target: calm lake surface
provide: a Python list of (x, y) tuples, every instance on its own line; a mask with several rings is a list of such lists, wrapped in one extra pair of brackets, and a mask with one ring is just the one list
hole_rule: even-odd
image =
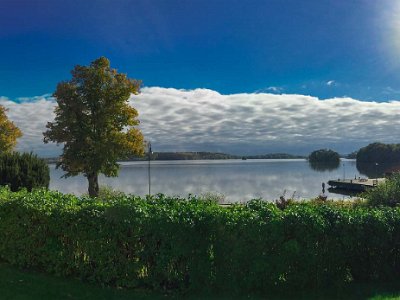
[[(322, 193), (322, 182), (326, 182), (331, 179), (345, 178), (363, 177), (357, 170), (355, 160), (342, 160), (339, 167), (334, 170), (318, 171), (311, 169), (308, 162), (302, 159), (286, 160), (273, 160), (218, 160), (174, 161), (151, 161), (151, 194), (163, 193), (167, 195), (187, 197), (189, 194), (198, 195), (209, 193), (216, 193), (224, 196), (225, 202), (240, 202), (258, 198), (271, 201), (277, 199), (284, 193), (288, 198), (294, 194), (295, 199), (310, 198), (315, 197)], [(143, 196), (148, 194), (148, 162), (121, 162), (119, 177), (111, 178), (100, 176), (99, 182), (101, 186), (108, 186), (114, 189), (128, 193)], [(66, 179), (62, 178), (63, 172), (55, 169), (55, 164), (50, 164), (51, 174), (50, 189), (79, 195), (87, 192), (87, 181), (85, 177), (79, 176)], [(326, 194), (328, 198), (345, 199), (350, 197), (328, 192), (326, 184)]]

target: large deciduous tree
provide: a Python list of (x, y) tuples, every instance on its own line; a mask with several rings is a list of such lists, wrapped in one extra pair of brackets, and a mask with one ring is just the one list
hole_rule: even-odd
[(15, 126), (13, 122), (10, 121), (7, 117), (6, 112), (6, 108), (0, 105), (0, 154), (2, 153), (11, 151), (16, 145), (17, 141), (17, 138), (21, 137), (22, 133), (19, 129), (19, 128)]
[(63, 177), (75, 176), (82, 172), (87, 177), (89, 185), (88, 192), (91, 197), (96, 197), (99, 191), (98, 176), (101, 173), (107, 176), (117, 176), (119, 167), (116, 160), (126, 158), (131, 155), (142, 155), (144, 151), (144, 141), (142, 133), (135, 126), (139, 124), (138, 113), (128, 102), (130, 95), (139, 93), (140, 81), (128, 78), (125, 74), (118, 73), (115, 69), (111, 69), (109, 60), (104, 57), (100, 57), (87, 66), (76, 66), (72, 71), (72, 79), (58, 84), (54, 96), (58, 105), (55, 109), (55, 120), (47, 124), (47, 131), (43, 133), (45, 143), (50, 141), (64, 144), (63, 152), (57, 167), (61, 167), (66, 173)]

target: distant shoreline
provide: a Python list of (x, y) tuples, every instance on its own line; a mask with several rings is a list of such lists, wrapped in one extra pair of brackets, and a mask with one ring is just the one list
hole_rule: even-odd
[[(246, 155), (242, 156), (223, 153), (213, 152), (154, 152), (150, 155), (150, 159), (153, 161), (163, 161), (198, 160), (234, 160), (240, 159), (244, 160), (259, 159), (306, 159), (307, 156), (287, 154), (288, 153), (275, 153), (259, 155)], [(149, 155), (147, 153), (142, 157), (132, 157), (121, 161), (149, 161)], [(42, 158), (48, 163), (57, 163), (60, 159), (57, 157), (53, 157), (49, 158)]]

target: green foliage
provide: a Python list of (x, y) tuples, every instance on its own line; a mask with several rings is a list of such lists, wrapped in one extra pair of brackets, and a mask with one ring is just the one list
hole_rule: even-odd
[(360, 149), (357, 154), (357, 168), (359, 172), (371, 178), (381, 177), (386, 173), (390, 173), (395, 172), (400, 170), (400, 144), (385, 144), (376, 142), (369, 145)]
[(399, 279), (400, 251), (400, 208), (386, 208), (354, 207), (330, 202), (322, 203), (292, 203), (283, 210), (278, 209), (274, 204), (255, 200), (247, 204), (222, 207), (211, 201), (200, 200), (194, 197), (188, 199), (170, 198), (160, 195), (144, 199), (137, 197), (120, 195), (108, 200), (81, 198), (56, 192), (37, 190), (31, 193), (24, 191), (13, 193), (6, 189), (0, 190), (0, 259), (20, 267), (30, 267), (57, 275), (79, 277), (88, 281), (123, 287), (143, 287), (166, 291), (208, 291), (218, 293), (258, 294), (267, 297), (277, 290), (313, 289), (344, 285), (351, 281), (355, 283), (384, 282), (389, 279)]
[(339, 167), (340, 163), (340, 157), (338, 153), (332, 150), (328, 149), (321, 149), (319, 150), (314, 151), (309, 155), (308, 159), (310, 167), (314, 170), (323, 172), (324, 171), (337, 169)]
[(9, 120), (8, 119), (6, 113), (7, 110), (1, 105), (0, 106), (0, 154), (2, 153), (11, 151), (15, 146), (17, 142), (17, 138), (21, 137), (22, 133), (19, 129), (19, 128), (14, 125), (14, 123)]
[(90, 66), (76, 66), (72, 72), (72, 79), (58, 84), (57, 89), (53, 95), (56, 99), (58, 105), (55, 109), (55, 120), (46, 124), (48, 129), (44, 134), (45, 143), (50, 142), (63, 143), (64, 147), (60, 162), (56, 165), (66, 172), (65, 177), (74, 176), (82, 173), (88, 178), (90, 196), (97, 196), (99, 191), (98, 180), (98, 174), (102, 173), (108, 176), (117, 176), (119, 166), (116, 160), (127, 158), (132, 155), (142, 155), (144, 151), (143, 135), (137, 127), (138, 123), (138, 113), (129, 103), (130, 95), (139, 93), (140, 81), (129, 79), (125, 74), (117, 73), (116, 69), (111, 69), (109, 60), (104, 57), (101, 57), (92, 62)]
[(321, 150), (316, 150), (311, 153), (308, 158), (311, 164), (312, 163), (322, 163), (320, 162), (329, 163), (337, 163), (337, 165), (340, 161), (340, 157), (338, 153), (332, 150), (328, 149), (319, 149)]
[(12, 191), (16, 191), (22, 188), (26, 188), (29, 192), (34, 188), (48, 188), (50, 179), (49, 168), (44, 160), (31, 153), (23, 153), (13, 152), (11, 153), (5, 153), (0, 156), (0, 185), (8, 185)]
[(286, 189), (281, 196), (280, 195), (279, 199), (275, 200), (275, 204), (277, 207), (278, 208), (282, 210), (286, 209), (288, 206), (294, 204), (296, 200), (294, 199), (295, 193), (291, 196), (293, 197), (286, 197)]
[(400, 205), (400, 174), (397, 173), (393, 175), (383, 183), (379, 184), (378, 186), (373, 189), (371, 189), (364, 193), (362, 197), (366, 199), (367, 205), (374, 206), (378, 206), (383, 205), (392, 207)]
[(226, 199), (224, 194), (216, 192), (204, 192), (206, 193), (201, 193), (198, 197), (199, 200), (207, 201), (211, 201), (221, 204), (225, 203), (225, 201)]
[(126, 195), (123, 192), (115, 190), (110, 186), (100, 186), (99, 190), (98, 199), (100, 199), (104, 201), (113, 200), (111, 199), (118, 197), (122, 197)]
[(357, 162), (364, 163), (386, 163), (393, 162), (400, 163), (400, 144), (385, 144), (376, 142), (360, 149), (357, 153)]

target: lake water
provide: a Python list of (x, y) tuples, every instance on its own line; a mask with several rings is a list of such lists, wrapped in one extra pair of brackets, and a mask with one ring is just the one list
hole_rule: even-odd
[[(322, 182), (326, 183), (329, 179), (363, 177), (358, 171), (354, 160), (342, 160), (339, 167), (335, 170), (317, 171), (311, 168), (306, 160), (301, 159), (287, 160), (278, 160), (235, 160), (151, 161), (151, 194), (162, 193), (168, 195), (176, 195), (186, 197), (190, 194), (197, 195), (212, 193), (223, 195), (226, 202), (239, 202), (261, 197), (266, 200), (275, 200), (284, 193), (288, 197), (293, 196), (297, 199), (318, 197), (322, 190)], [(120, 169), (119, 176), (114, 178), (99, 177), (99, 184), (127, 193), (143, 196), (148, 194), (148, 162), (123, 162)], [(61, 178), (63, 171), (55, 169), (55, 165), (50, 165), (51, 173), (50, 189), (79, 195), (87, 192), (87, 181), (85, 177), (79, 176), (65, 179)], [(345, 199), (350, 197), (331, 193), (326, 190), (327, 198)]]

